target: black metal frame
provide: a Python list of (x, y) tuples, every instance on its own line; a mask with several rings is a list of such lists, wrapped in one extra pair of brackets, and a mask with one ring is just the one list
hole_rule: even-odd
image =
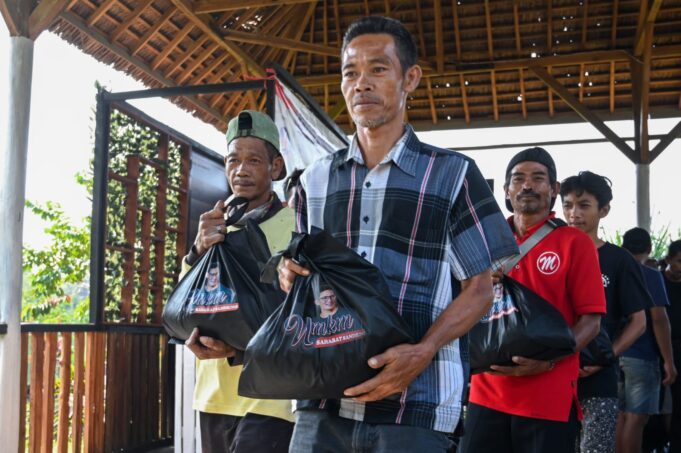
[[(125, 100), (159, 97), (170, 97), (252, 90), (266, 90), (266, 112), (273, 120), (275, 116), (275, 79), (266, 79), (263, 87), (263, 80), (259, 80), (185, 87), (173, 87), (113, 93), (101, 89), (97, 96), (94, 172), (93, 203), (91, 237), (90, 288), (90, 325), (94, 327), (104, 325), (105, 290), (104, 284), (105, 236), (106, 221), (110, 122), (111, 107), (120, 107), (124, 111), (133, 112), (137, 117), (142, 118), (160, 131), (169, 130), (169, 128), (128, 104)], [(347, 143), (347, 137), (340, 127), (332, 121), (319, 105), (287, 71), (276, 63), (270, 63), (277, 77), (297, 93), (319, 119), (343, 141)], [(194, 149), (213, 158), (221, 158), (218, 154), (173, 130), (172, 135), (180, 138)]]

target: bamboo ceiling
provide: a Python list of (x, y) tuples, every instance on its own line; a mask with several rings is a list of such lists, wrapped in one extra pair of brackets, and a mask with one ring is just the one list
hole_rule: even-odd
[[(601, 1), (577, 0), (438, 0), (417, 2), (388, 0), (279, 0), (61, 0), (64, 5), (49, 28), (82, 50), (153, 87), (220, 83), (262, 76), (269, 62), (277, 62), (290, 71), (342, 127), (349, 129), (349, 121), (339, 89), (339, 49), (344, 30), (354, 19), (367, 14), (387, 15), (401, 20), (414, 34), (425, 76), (408, 103), (408, 118), (419, 130), (489, 124), (529, 124), (576, 116), (567, 98), (577, 99), (582, 106), (603, 116), (632, 118), (632, 98), (649, 103), (651, 115), (681, 115), (681, 0), (652, 1), (626, 0)], [(243, 108), (264, 106), (264, 90), (260, 92), (222, 94), (176, 99), (176, 103), (224, 131), (225, 120)], [(632, 88), (642, 87), (643, 96), (632, 96)], [(562, 85), (568, 93), (558, 94)]]

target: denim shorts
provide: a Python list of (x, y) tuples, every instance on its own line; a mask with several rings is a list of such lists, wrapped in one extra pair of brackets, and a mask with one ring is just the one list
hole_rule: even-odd
[(629, 357), (619, 357), (620, 375), (618, 386), (619, 407), (620, 411), (638, 414), (645, 414), (650, 415), (659, 413), (661, 373), (658, 360), (652, 360), (652, 361)]

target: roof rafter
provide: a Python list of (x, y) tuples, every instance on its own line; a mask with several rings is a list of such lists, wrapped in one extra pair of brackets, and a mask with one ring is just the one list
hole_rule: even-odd
[(200, 14), (224, 11), (232, 11), (249, 8), (256, 8), (274, 6), (280, 6), (312, 2), (317, 0), (200, 0), (194, 3), (193, 13)]
[(662, 4), (662, 0), (653, 0), (653, 3), (649, 10), (647, 10), (648, 1), (646, 0), (641, 2), (641, 17), (638, 24), (634, 47), (634, 55), (639, 56), (643, 54), (647, 30), (648, 30), (647, 25), (654, 24)]
[(437, 72), (443, 72), (444, 70), (445, 59), (444, 52), (444, 45), (442, 17), (442, 9), (440, 0), (434, 0), (434, 10), (435, 32), (436, 60), (436, 64)]
[(59, 13), (65, 9), (69, 2), (69, 0), (42, 0), (31, 13), (28, 22), (29, 38), (35, 40), (53, 21), (57, 17)]
[(235, 57), (244, 67), (255, 75), (261, 77), (266, 75), (264, 69), (255, 61), (242, 49), (237, 45), (231, 42), (225, 40), (202, 18), (197, 16), (193, 10), (188, 0), (171, 0), (176, 7), (181, 12), (200, 29), (209, 36), (217, 43)]
[(621, 138), (606, 125), (599, 117), (583, 104), (552, 76), (548, 73), (544, 67), (536, 65), (532, 65), (529, 69), (541, 80), (547, 85), (569, 106), (586, 121), (590, 123), (621, 151), (626, 157), (635, 162), (634, 150)]
[(279, 36), (268, 35), (230, 30), (222, 30), (223, 37), (229, 40), (234, 41), (260, 45), (279, 48), (287, 50), (309, 52), (322, 55), (337, 57), (339, 56), (339, 50), (333, 47), (309, 43), (293, 39), (286, 38)]
[[(89, 27), (76, 15), (70, 12), (62, 11), (58, 17), (81, 31), (88, 34), (91, 38), (106, 46), (119, 58), (140, 69), (159, 84), (163, 86), (171, 87), (177, 85), (174, 81), (167, 78), (159, 72), (153, 70), (149, 65), (129, 54), (125, 48), (117, 44), (109, 42), (106, 36)], [(224, 117), (220, 112), (213, 109), (203, 102), (192, 96), (182, 96), (185, 100), (196, 108), (205, 112), (213, 116), (218, 121), (225, 126), (224, 120), (219, 119)]]

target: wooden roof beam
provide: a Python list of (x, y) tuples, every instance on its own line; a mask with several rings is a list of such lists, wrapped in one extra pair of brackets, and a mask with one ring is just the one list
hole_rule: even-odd
[(194, 52), (202, 46), (209, 39), (206, 35), (201, 35), (198, 39), (169, 66), (164, 72), (165, 76), (167, 77), (171, 76), (173, 72), (179, 68), (188, 58), (192, 56)]
[(430, 107), (431, 119), (433, 124), (437, 124), (438, 120), (437, 115), (432, 88), (431, 82), (430, 78), (426, 78), (427, 86), (427, 93), (429, 101)]
[(187, 78), (191, 76), (192, 73), (218, 49), (218, 45), (216, 43), (212, 42), (189, 64), (179, 76), (175, 79), (179, 85), (182, 85)]
[(455, 38), (456, 58), (458, 63), (461, 59), (461, 36), (459, 26), (459, 21), (457, 4), (457, 0), (452, 0), (453, 22)]
[[(300, 27), (298, 28), (293, 36), (293, 40), (300, 42), (305, 31), (309, 25), (313, 30), (314, 26), (314, 12), (316, 8), (317, 2), (315, 1), (307, 6), (303, 19), (300, 23)], [(292, 59), (295, 64), (295, 57), (296, 51), (293, 50), (288, 52), (284, 60), (283, 65), (285, 68)], [(292, 75), (295, 71), (294, 68), (291, 68), (290, 72)], [(336, 53), (337, 57), (339, 55), (339, 51), (337, 49)], [(310, 51), (308, 58), (310, 58), (311, 53)]]
[(334, 18), (336, 33), (336, 38), (337, 46), (340, 48), (342, 40), (342, 37), (340, 25), (340, 10), (338, 0), (333, 0), (333, 6)]
[[(555, 108), (554, 103), (553, 92), (549, 86), (548, 90), (548, 100), (549, 114), (551, 118), (553, 118), (555, 113)], [(551, 74), (552, 67), (548, 65), (547, 70), (547, 74)]]
[(650, 162), (653, 162), (675, 139), (681, 137), (681, 121), (675, 125), (668, 134), (665, 135), (655, 147), (651, 150), (650, 155)]
[(579, 79), (579, 102), (583, 102), (584, 95), (585, 75), (585, 65), (580, 63), (580, 67), (579, 72), (580, 70)]
[(171, 0), (176, 7), (181, 12), (200, 29), (231, 54), (250, 72), (259, 77), (265, 77), (266, 73), (260, 65), (250, 57), (248, 53), (243, 50), (237, 45), (229, 41), (223, 39), (218, 32), (213, 29), (204, 19), (197, 16), (188, 0)]
[[(464, 113), (466, 123), (470, 125), (470, 114), (467, 97), (466, 88), (465, 82), (463, 74), (459, 74), (459, 78), (461, 94), (462, 105)], [(437, 121), (434, 122), (437, 123)]]
[[(648, 29), (648, 25), (654, 24), (662, 4), (662, 0), (653, 0), (653, 3), (649, 10), (646, 11), (648, 2), (647, 0), (643, 0), (641, 3), (641, 14), (638, 25), (634, 48), (634, 55), (639, 56), (643, 54), (644, 50), (644, 46), (646, 39), (646, 34)], [(642, 23), (643, 16), (645, 18)], [(652, 27), (650, 29), (652, 33)]]
[(110, 36), (110, 41), (115, 42), (129, 27), (134, 21), (138, 19), (141, 15), (153, 2), (153, 0), (146, 0), (137, 5), (137, 6), (123, 22), (118, 25), (114, 31)]
[(307, 52), (334, 57), (339, 57), (339, 49), (333, 47), (310, 43), (278, 36), (264, 35), (256, 33), (245, 32), (230, 30), (224, 30), (222, 33), (223, 37), (229, 40), (240, 42), (278, 48), (287, 50)]
[[(313, 8), (313, 12), (310, 21), (309, 41), (311, 44), (314, 42), (315, 34), (315, 18), (316, 2)], [(307, 75), (310, 75), (312, 72), (312, 62), (313, 60), (311, 52), (307, 52)]]
[[(153, 79), (160, 85), (168, 87), (179, 86), (174, 81), (167, 78), (162, 74), (154, 70), (145, 62), (134, 57), (122, 46), (118, 44), (110, 42), (107, 37), (98, 31), (89, 27), (75, 14), (67, 11), (62, 11), (58, 17), (99, 43), (101, 46), (105, 47), (117, 57), (129, 64), (139, 69)], [(224, 124), (223, 115), (218, 111), (209, 107), (207, 104), (193, 96), (183, 96), (182, 98), (197, 109), (202, 111), (214, 117), (218, 123)]]
[(170, 43), (166, 45), (159, 55), (154, 59), (151, 65), (152, 69), (156, 70), (171, 52), (184, 40), (194, 27), (193, 23), (190, 21), (178, 32)]
[(547, 26), (547, 48), (550, 53), (553, 46), (553, 39), (552, 35), (553, 27), (553, 9), (552, 0), (547, 0), (547, 22), (546, 20)]
[(0, 13), (4, 19), (10, 34), (10, 36), (28, 36), (29, 32), (29, 18), (31, 14), (31, 2), (23, 0), (0, 0)]
[(106, 14), (106, 13), (117, 0), (106, 0), (102, 2), (88, 18), (86, 22), (87, 26), (91, 27), (102, 17)]
[(435, 34), (436, 58), (436, 64), (437, 72), (442, 73), (444, 70), (444, 40), (443, 36), (444, 34), (442, 18), (443, 13), (440, 0), (434, 0), (434, 10)]
[(606, 125), (599, 117), (583, 104), (552, 76), (548, 73), (544, 67), (534, 65), (529, 68), (534, 74), (548, 86), (569, 106), (586, 121), (592, 125), (621, 151), (627, 157), (634, 162), (636, 162), (634, 152), (629, 145)]
[(522, 115), (524, 119), (527, 119), (527, 110), (526, 95), (524, 75), (524, 71), (522, 68), (518, 70), (519, 72), (520, 91)]
[(499, 114), (498, 101), (496, 81), (496, 71), (492, 70), (490, 75), (491, 79), (492, 98), (493, 104), (493, 112), (495, 121), (499, 121)]
[(176, 12), (173, 8), (169, 8), (158, 21), (154, 21), (154, 25), (150, 27), (140, 39), (136, 46), (131, 53), (134, 56), (146, 45), (153, 35), (157, 33), (165, 24), (172, 16)]
[[(565, 66), (583, 63), (588, 64), (602, 64), (609, 61), (631, 61), (632, 57), (630, 53), (624, 50), (603, 50), (544, 57), (540, 59), (532, 58), (526, 58), (511, 60), (490, 61), (460, 64), (451, 66), (442, 73), (430, 72), (424, 67), (424, 77), (441, 77), (461, 74), (478, 74), (487, 72), (491, 70), (502, 71), (516, 70), (521, 68), (526, 69), (534, 65), (540, 64), (550, 66)], [(340, 84), (340, 74), (328, 74), (322, 75), (298, 78), (302, 86), (318, 86), (326, 84)], [(656, 47), (653, 51), (653, 57), (670, 57), (681, 56), (681, 45), (675, 46)]]
[(583, 0), (583, 4), (582, 9), (583, 7), (582, 21), (581, 34), (581, 38), (582, 50), (587, 42), (588, 30), (588, 0)]
[(421, 2), (417, 0), (416, 4), (417, 20), (417, 25), (419, 45), (421, 54), (420, 57), (426, 59), (427, 59), (427, 50), (425, 40), (422, 13), (421, 6)]
[(518, 1), (514, 0), (513, 5), (514, 34), (516, 47), (516, 51), (520, 54), (521, 50), (520, 25), (519, 27), (519, 8)]
[(610, 112), (614, 114), (615, 106), (615, 63), (613, 60), (610, 64), (609, 87), (609, 97), (610, 95), (609, 104)]
[(488, 55), (490, 60), (492, 61), (494, 60), (493, 53), (493, 39), (491, 18), (489, 0), (484, 0), (484, 4), (486, 27), (487, 41)]
[(257, 8), (273, 6), (280, 6), (305, 3), (309, 3), (317, 0), (200, 0), (194, 3), (193, 12), (196, 14), (201, 14), (225, 11), (232, 11), (249, 8)]
[(36, 7), (30, 15), (28, 23), (29, 37), (30, 39), (35, 40), (42, 32), (48, 28), (60, 12), (64, 11), (70, 0), (42, 0)]

